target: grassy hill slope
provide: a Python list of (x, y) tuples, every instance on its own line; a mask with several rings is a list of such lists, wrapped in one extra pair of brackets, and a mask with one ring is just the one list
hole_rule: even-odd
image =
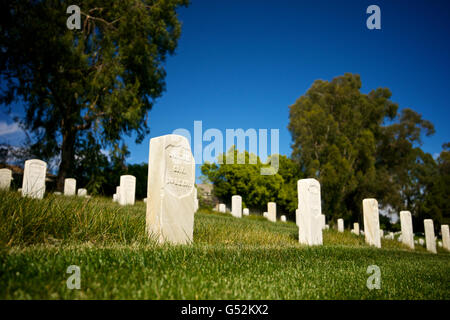
[[(306, 247), (298, 243), (298, 229), (294, 223), (272, 223), (261, 217), (253, 216), (237, 219), (225, 214), (200, 211), (195, 215), (194, 243), (186, 246), (157, 245), (148, 240), (145, 233), (145, 204), (139, 203), (132, 207), (122, 207), (107, 199), (100, 198), (86, 199), (49, 196), (40, 201), (21, 198), (17, 192), (0, 192), (0, 299), (450, 299), (450, 254), (439, 249), (438, 255), (428, 254), (422, 246), (413, 251), (408, 249), (396, 241), (382, 239), (382, 250), (365, 246), (363, 237), (331, 230), (324, 231), (324, 246)], [(69, 265), (78, 265), (81, 271), (81, 290), (69, 290), (65, 283), (70, 275), (66, 271)], [(381, 289), (368, 290), (366, 283), (369, 276), (366, 272), (369, 265), (377, 265), (381, 271)]]

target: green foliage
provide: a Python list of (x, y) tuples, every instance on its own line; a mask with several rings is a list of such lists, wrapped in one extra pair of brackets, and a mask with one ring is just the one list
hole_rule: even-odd
[[(422, 119), (421, 115), (408, 108), (398, 111), (398, 106), (390, 100), (391, 92), (385, 88), (379, 88), (366, 94), (361, 93), (361, 81), (359, 75), (346, 74), (329, 81), (316, 80), (310, 89), (290, 107), (290, 122), (288, 127), (293, 139), (293, 159), (298, 162), (306, 177), (313, 177), (320, 181), (322, 189), (322, 211), (335, 219), (342, 217), (348, 222), (362, 221), (362, 199), (367, 198), (376, 198), (382, 206), (389, 207), (395, 211), (410, 210), (417, 219), (422, 219), (425, 215), (442, 222), (442, 215), (449, 215), (448, 207), (444, 205), (439, 208), (432, 206), (433, 201), (425, 201), (437, 177), (436, 163), (431, 156), (420, 149), (421, 136), (434, 134), (434, 127), (429, 121)], [(448, 187), (433, 191), (449, 198)]]
[[(82, 30), (69, 30), (65, 24), (68, 17), (66, 10), (73, 1), (47, 0), (40, 1), (14, 0), (1, 3), (1, 12), (5, 15), (0, 22), (0, 76), (5, 82), (0, 98), (0, 102), (7, 105), (20, 98), (25, 104), (26, 117), (22, 120), (23, 126), (34, 134), (33, 154), (46, 161), (61, 154), (58, 178), (58, 186), (62, 188), (64, 178), (74, 174), (75, 146), (90, 148), (108, 147), (114, 149), (122, 135), (136, 133), (136, 141), (140, 142), (149, 131), (147, 123), (147, 113), (164, 90), (165, 71), (163, 66), (167, 55), (174, 53), (181, 30), (181, 25), (177, 17), (176, 9), (181, 5), (187, 5), (187, 0), (124, 0), (120, 1), (100, 0), (82, 0), (75, 3), (81, 8)], [(91, 139), (90, 144), (79, 143), (80, 139)]]
[[(256, 155), (251, 155), (256, 158), (256, 164), (250, 164), (250, 155), (247, 151), (241, 152), (232, 147), (227, 153), (231, 159), (234, 152), (234, 162), (231, 164), (226, 162), (227, 155), (219, 155), (219, 158), (223, 164), (213, 163), (206, 163), (202, 165), (201, 170), (204, 177), (214, 184), (213, 193), (220, 199), (222, 203), (230, 204), (232, 195), (241, 195), (243, 202), (243, 206), (260, 212), (267, 211), (267, 203), (273, 201), (277, 203), (277, 212), (285, 214), (291, 218), (295, 217), (295, 211), (298, 202), (297, 197), (297, 180), (302, 177), (299, 166), (290, 159), (283, 155), (279, 155), (279, 169), (277, 173), (273, 175), (261, 175), (261, 168), (266, 167)], [(245, 164), (237, 164), (238, 157), (245, 157)]]
[(424, 191), (421, 195), (423, 200), (418, 208), (419, 214), (419, 218), (423, 221), (424, 218), (431, 218), (435, 221), (435, 228), (439, 226), (436, 223), (441, 224), (450, 224), (450, 204), (448, 200), (450, 197), (450, 143), (443, 144), (443, 150), (438, 157), (436, 165), (429, 157), (427, 165), (424, 165), (425, 169), (422, 173), (423, 189)]
[(288, 127), (293, 139), (293, 157), (301, 166), (307, 177), (316, 178), (321, 182), (323, 204), (322, 209), (324, 213), (335, 218), (342, 217), (347, 221), (360, 221), (359, 215), (361, 210), (363, 198), (375, 197), (378, 183), (375, 166), (376, 160), (376, 139), (381, 133), (381, 125), (385, 119), (393, 119), (396, 114), (397, 106), (389, 100), (391, 94), (388, 89), (377, 89), (366, 95), (360, 92), (361, 84), (359, 76), (346, 73), (344, 76), (335, 78), (331, 82), (319, 80), (315, 81), (311, 88), (290, 107), (290, 122)]

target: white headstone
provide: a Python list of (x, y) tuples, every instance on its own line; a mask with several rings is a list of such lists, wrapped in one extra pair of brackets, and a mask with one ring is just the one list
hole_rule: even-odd
[(443, 247), (443, 245), (442, 241), (438, 241), (438, 245), (439, 247)]
[(411, 213), (408, 211), (400, 211), (401, 234), (401, 242), (412, 249), (414, 249), (414, 237), (413, 230)]
[(143, 201), (145, 203), (147, 203), (147, 198), (144, 198)]
[(42, 199), (45, 193), (45, 182), (47, 165), (44, 161), (36, 159), (26, 160), (24, 170), (22, 188), (22, 196), (26, 196), (37, 199)]
[(327, 230), (329, 230), (329, 226), (330, 225), (326, 224), (324, 229)]
[(268, 210), (268, 220), (272, 222), (276, 222), (276, 203), (274, 202), (270, 202), (267, 204)]
[(380, 239), (382, 239), (384, 235), (384, 230), (382, 229), (380, 229), (379, 232)]
[(56, 191), (55, 190), (54, 195), (59, 195), (57, 196), (62, 195), (62, 193), (58, 191)]
[(233, 195), (232, 198), (232, 212), (231, 212), (234, 217), (241, 218), (242, 216), (242, 197), (238, 195)]
[(83, 197), (87, 196), (87, 190), (83, 188), (79, 188), (81, 189), (78, 189), (78, 196)]
[(360, 234), (364, 236), (365, 235), (364, 230), (360, 230)]
[(285, 215), (281, 215), (280, 219), (282, 222), (286, 222), (286, 216)]
[(119, 204), (122, 205), (134, 205), (135, 203), (136, 178), (134, 176), (130, 175), (122, 175), (120, 178), (120, 189)]
[(352, 232), (357, 235), (360, 235), (359, 223), (355, 222), (354, 224), (353, 222), (353, 228)]
[(450, 238), (449, 225), (441, 225), (441, 229), (442, 239), (443, 248), (449, 251), (450, 251)]
[(321, 220), (322, 230), (326, 229), (326, 216), (322, 214), (321, 213), (321, 218), (320, 216)]
[(116, 202), (119, 202), (121, 192), (120, 191), (120, 186), (116, 186), (116, 196), (117, 194), (116, 198)]
[(219, 205), (219, 212), (224, 213), (226, 212), (226, 205), (222, 203), (220, 204)]
[(72, 196), (76, 195), (76, 179), (70, 178), (66, 178), (64, 181), (64, 195), (67, 196)]
[(263, 215), (263, 217), (268, 218), (268, 212), (264, 212)]
[(425, 244), (424, 239), (420, 238), (418, 241), (419, 244), (423, 246)]
[(195, 161), (188, 141), (185, 137), (178, 135), (171, 134), (150, 139), (148, 172), (146, 227), (150, 237), (155, 238), (161, 243), (168, 242), (176, 244), (185, 244), (193, 242), (194, 211)]
[(427, 251), (434, 253), (438, 253), (436, 251), (436, 242), (435, 238), (433, 220), (429, 219), (425, 219), (424, 222), (425, 231), (426, 245)]
[(13, 180), (12, 176), (12, 172), (11, 170), (6, 168), (2, 168), (1, 170), (0, 168), (0, 189), (3, 190), (9, 190), (11, 184), (11, 180)]
[(113, 202), (117, 202), (117, 194), (113, 194)]
[(344, 232), (344, 221), (342, 218), (337, 220), (338, 224), (338, 232)]
[(249, 214), (249, 209), (248, 208), (244, 208), (243, 211), (243, 215), (248, 216)]
[(363, 199), (363, 215), (364, 221), (365, 241), (370, 245), (379, 248), (381, 247), (380, 231), (379, 220), (378, 203), (376, 199)]
[(298, 192), (299, 227), (299, 242), (303, 244), (312, 245), (322, 245), (323, 241), (322, 234), (322, 225), (323, 221), (321, 215), (321, 204), (320, 183), (314, 179), (302, 179), (297, 182)]

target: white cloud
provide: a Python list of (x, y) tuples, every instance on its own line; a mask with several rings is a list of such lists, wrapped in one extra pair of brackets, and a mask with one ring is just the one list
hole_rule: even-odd
[(21, 128), (19, 127), (18, 123), (11, 123), (9, 124), (3, 121), (4, 122), (0, 122), (0, 136), (8, 135), (16, 133), (21, 133), (23, 132)]

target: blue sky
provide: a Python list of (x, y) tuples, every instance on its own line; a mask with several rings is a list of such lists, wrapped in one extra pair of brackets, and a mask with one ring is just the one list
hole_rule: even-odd
[[(328, 80), (348, 72), (360, 74), (363, 85), (362, 91), (366, 93), (377, 87), (387, 87), (393, 92), (392, 98), (401, 108), (410, 107), (435, 124), (436, 135), (424, 139), (423, 149), (432, 154), (440, 153), (443, 142), (450, 141), (449, 115), (450, 67), (450, 1), (339, 1), (209, 0), (193, 0), (188, 8), (178, 10), (183, 27), (176, 54), (166, 62), (167, 89), (150, 113), (149, 122), (151, 133), (142, 144), (136, 145), (133, 138), (125, 138), (132, 152), (127, 162), (134, 163), (146, 162), (148, 157), (148, 145), (150, 138), (171, 133), (174, 129), (183, 128), (193, 131), (194, 121), (203, 121), (203, 129), (216, 128), (225, 133), (225, 129), (280, 129), (280, 154), (291, 155), (291, 137), (287, 129), (290, 105), (306, 91), (316, 79)], [(0, 116), (0, 142), (19, 143), (22, 135), (18, 134), (11, 118), (2, 112)], [(366, 8), (373, 3), (381, 8), (381, 30), (368, 30), (366, 26)], [(14, 106), (13, 112), (21, 115), (21, 106)]]

